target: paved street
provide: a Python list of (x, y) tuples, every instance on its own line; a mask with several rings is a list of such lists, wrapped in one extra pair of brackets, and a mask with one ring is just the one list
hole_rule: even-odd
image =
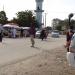
[(59, 37), (61, 38), (54, 38), (48, 37), (48, 39), (43, 41), (42, 41), (39, 39), (35, 39), (35, 44), (36, 42), (35, 47), (36, 48), (29, 47), (31, 46), (30, 39), (28, 38), (20, 38), (16, 39), (6, 38), (3, 39), (3, 43), (0, 43), (0, 66), (5, 65), (11, 63), (16, 63), (14, 62), (18, 61), (29, 58), (36, 55), (41, 52), (44, 51), (48, 50), (52, 50), (53, 49), (64, 45), (65, 41), (65, 37), (63, 36)]

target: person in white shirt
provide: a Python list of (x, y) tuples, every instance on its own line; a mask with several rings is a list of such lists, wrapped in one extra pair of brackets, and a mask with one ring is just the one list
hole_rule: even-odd
[(16, 38), (16, 29), (14, 27), (12, 31), (13, 35), (13, 38)]

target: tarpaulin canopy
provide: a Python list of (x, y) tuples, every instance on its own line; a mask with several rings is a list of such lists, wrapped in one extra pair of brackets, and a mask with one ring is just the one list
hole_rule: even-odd
[(3, 27), (7, 27), (14, 28), (19, 28), (19, 26), (15, 24), (7, 24), (3, 25)]

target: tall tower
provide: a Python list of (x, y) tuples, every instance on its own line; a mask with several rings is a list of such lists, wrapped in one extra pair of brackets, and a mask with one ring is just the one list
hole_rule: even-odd
[(42, 12), (44, 12), (44, 10), (42, 10), (42, 6), (43, 0), (36, 0), (36, 11), (35, 9), (36, 15), (36, 19), (39, 24), (39, 26), (37, 27), (41, 28), (42, 26)]

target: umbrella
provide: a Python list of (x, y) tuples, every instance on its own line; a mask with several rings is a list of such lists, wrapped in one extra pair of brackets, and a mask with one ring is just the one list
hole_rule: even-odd
[(29, 27), (20, 27), (22, 29), (26, 29), (24, 30), (31, 28)]
[(2, 26), (5, 27), (14, 28), (18, 28), (20, 27), (15, 24), (6, 24)]

